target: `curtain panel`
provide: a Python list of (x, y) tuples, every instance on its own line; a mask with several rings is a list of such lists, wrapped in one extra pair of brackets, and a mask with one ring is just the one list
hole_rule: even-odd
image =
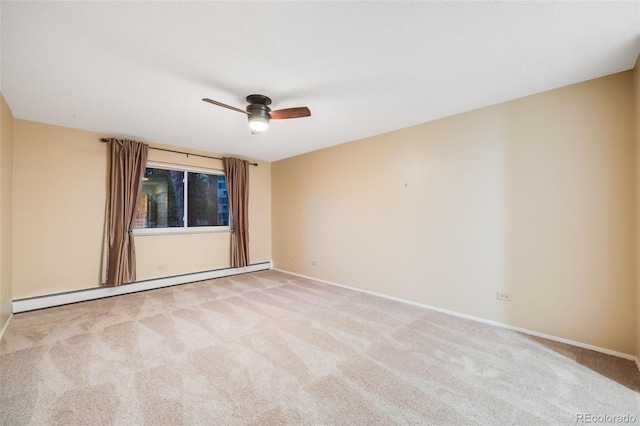
[(242, 267), (250, 265), (249, 252), (249, 225), (248, 214), (249, 192), (249, 162), (241, 159), (225, 157), (223, 161), (226, 177), (229, 202), (231, 213), (231, 242), (230, 246), (231, 262), (231, 267)]
[(105, 286), (117, 286), (136, 281), (136, 266), (135, 245), (132, 231), (147, 161), (148, 145), (138, 141), (110, 138), (109, 143), (109, 173), (105, 244), (106, 248), (106, 276), (104, 282)]

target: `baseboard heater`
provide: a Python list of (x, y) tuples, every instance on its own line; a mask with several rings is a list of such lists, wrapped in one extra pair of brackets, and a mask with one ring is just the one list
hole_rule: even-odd
[(135, 282), (116, 287), (99, 287), (20, 299), (12, 300), (12, 313), (18, 313), (75, 303), (120, 295), (155, 289), (234, 275), (272, 269), (272, 262), (262, 262), (239, 268), (226, 268), (166, 277)]

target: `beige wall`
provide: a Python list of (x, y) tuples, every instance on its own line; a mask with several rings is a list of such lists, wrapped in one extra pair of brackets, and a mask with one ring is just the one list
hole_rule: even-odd
[[(633, 79), (634, 117), (635, 128), (636, 170), (636, 233), (637, 237), (636, 244), (636, 273), (637, 271), (636, 286), (636, 351), (635, 355), (640, 359), (640, 55), (633, 70)], [(640, 360), (638, 365), (640, 366)]]
[[(272, 168), (273, 259), (274, 267), (630, 354), (635, 353), (634, 156), (632, 120), (631, 72), (626, 72), (273, 163)], [(513, 302), (497, 301), (496, 291), (511, 292)]]
[(12, 265), (13, 242), (12, 227), (13, 197), (13, 162), (14, 118), (1, 93), (0, 94), (0, 330), (4, 326), (11, 313), (12, 289), (13, 270)]
[[(15, 124), (14, 223), (14, 276), (13, 295), (14, 299), (94, 287), (100, 284), (106, 187), (107, 145), (98, 141), (105, 135), (16, 119)], [(229, 233), (205, 233), (173, 235), (136, 236), (137, 280), (229, 267)], [(258, 167), (251, 167), (250, 184), (250, 252), (252, 264), (271, 260), (270, 221), (270, 163), (261, 163)], [(149, 160), (171, 163), (216, 168), (222, 168), (220, 161), (150, 150)], [(158, 270), (159, 265), (167, 266), (165, 270)]]

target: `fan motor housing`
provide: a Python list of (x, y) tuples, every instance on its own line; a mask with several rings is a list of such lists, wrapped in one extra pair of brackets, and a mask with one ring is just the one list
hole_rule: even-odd
[(272, 110), (267, 106), (271, 104), (271, 99), (263, 95), (255, 94), (253, 95), (249, 95), (246, 99), (249, 104), (246, 108), (247, 111), (250, 115), (263, 117), (267, 119), (271, 119), (269, 112)]
[(253, 116), (259, 116), (264, 117), (268, 119), (272, 119), (269, 113), (271, 110), (270, 108), (264, 105), (256, 104), (250, 104), (252, 105), (248, 105), (246, 109), (249, 114)]

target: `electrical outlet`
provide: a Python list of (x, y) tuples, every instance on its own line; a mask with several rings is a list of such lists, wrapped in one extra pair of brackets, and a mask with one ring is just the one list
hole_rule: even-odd
[(512, 301), (512, 297), (511, 293), (507, 293), (501, 292), (497, 291), (499, 292), (496, 292), (496, 297), (498, 300), (507, 301), (509, 302)]
[(312, 259), (311, 263), (314, 267), (315, 266), (317, 265), (317, 261), (313, 260)]

